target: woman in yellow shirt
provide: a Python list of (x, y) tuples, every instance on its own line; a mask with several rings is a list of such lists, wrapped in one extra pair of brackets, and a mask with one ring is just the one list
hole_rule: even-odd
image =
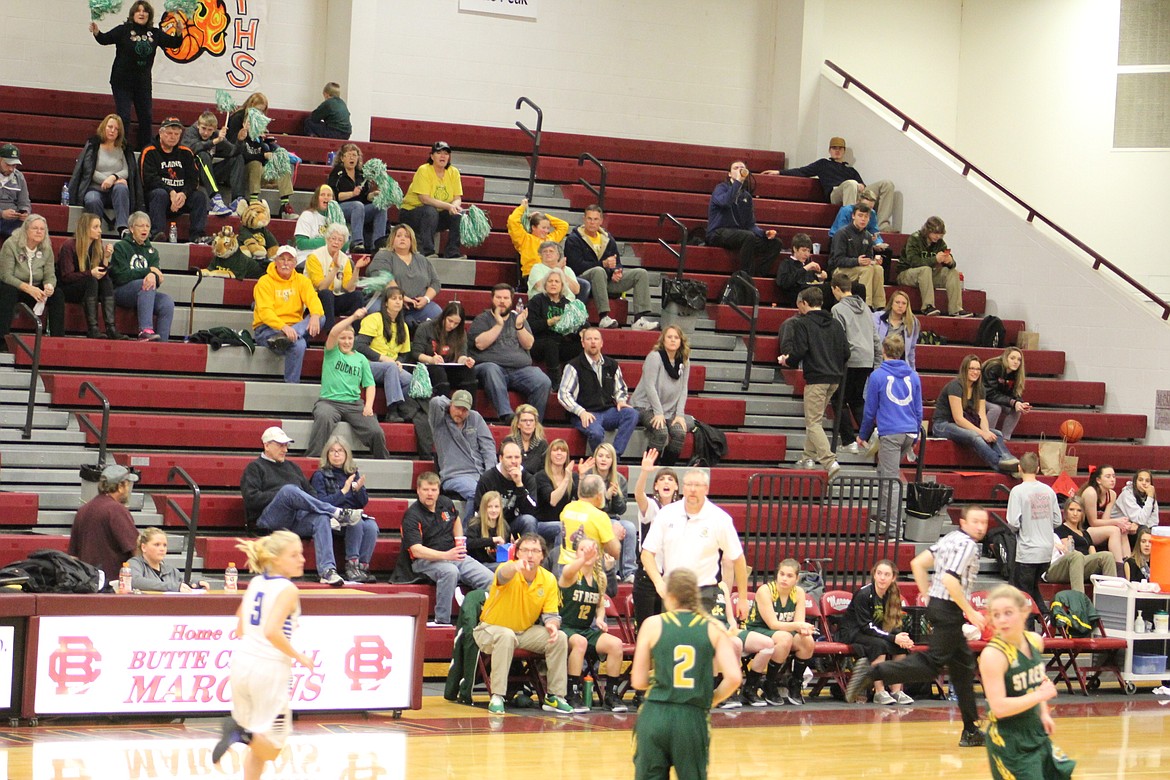
[(463, 194), (459, 169), (450, 165), (451, 147), (444, 140), (432, 144), (429, 160), (418, 168), (399, 209), (401, 221), (411, 226), (417, 236), (419, 252), (425, 256), (436, 255), (435, 234), (445, 230), (449, 232), (447, 244), (441, 257), (448, 258), (458, 258), (463, 254), (460, 242), (460, 222), (463, 211), (461, 200)]
[[(507, 219), (507, 228), (513, 244), (520, 255), (521, 275), (525, 280), (533, 267), (542, 261), (539, 251), (541, 244), (546, 241), (561, 242), (568, 233), (569, 227), (568, 223), (549, 214), (534, 211), (529, 213), (527, 219), (528, 225), (526, 230), (523, 215), (528, 206), (528, 201), (525, 197)], [(527, 286), (525, 281), (521, 286)]]
[(409, 356), (411, 350), (410, 337), (404, 318), (404, 294), (399, 287), (387, 287), (382, 293), (380, 310), (363, 317), (354, 347), (369, 360), (374, 380), (383, 386), (387, 409), (385, 422), (401, 422), (405, 419), (402, 408), (413, 375), (403, 367), (401, 361)]
[[(356, 311), (364, 302), (362, 293), (356, 290), (357, 275), (348, 255), (341, 249), (349, 240), (349, 228), (342, 223), (332, 223), (326, 229), (325, 246), (314, 250), (306, 259), (304, 272), (317, 291), (325, 314), (325, 322), (321, 330), (328, 333), (337, 318), (348, 316)], [(366, 255), (358, 264), (359, 268), (369, 263), (370, 258)]]

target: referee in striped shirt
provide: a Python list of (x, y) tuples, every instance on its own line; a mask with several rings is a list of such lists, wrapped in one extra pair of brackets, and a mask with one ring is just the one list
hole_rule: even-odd
[(855, 662), (845, 698), (850, 702), (860, 701), (876, 679), (891, 684), (933, 681), (945, 665), (948, 669), (964, 724), (959, 747), (975, 747), (984, 745), (984, 738), (976, 723), (978, 715), (973, 687), (975, 658), (962, 632), (965, 620), (982, 630), (987, 619), (971, 605), (969, 598), (980, 560), (980, 542), (988, 529), (988, 514), (981, 506), (967, 505), (962, 510), (958, 529), (912, 559), (911, 568), (932, 628), (926, 652), (912, 654), (902, 660), (882, 663), (871, 667), (864, 657)]

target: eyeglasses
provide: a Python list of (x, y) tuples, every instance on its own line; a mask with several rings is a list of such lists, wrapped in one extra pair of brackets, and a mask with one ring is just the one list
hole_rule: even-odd
[(517, 551), (521, 554), (531, 554), (538, 555), (543, 554), (543, 550), (539, 548), (521, 548)]

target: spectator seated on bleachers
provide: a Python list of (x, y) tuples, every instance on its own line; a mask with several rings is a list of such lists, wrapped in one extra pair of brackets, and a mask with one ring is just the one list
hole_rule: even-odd
[(55, 259), (46, 218), (31, 213), (0, 248), (0, 343), (10, 330), (12, 319), (18, 303), (24, 302), (38, 313), (47, 312), (47, 335), (64, 336), (64, 311), (65, 297), (57, 289)]
[(216, 113), (205, 109), (195, 123), (183, 130), (180, 144), (190, 149), (195, 156), (196, 164), (200, 172), (200, 186), (209, 194), (209, 213), (214, 216), (231, 216), (234, 212), (225, 203), (214, 173), (215, 159), (225, 160), (236, 153), (235, 145), (226, 139), (227, 127), (219, 128)]
[(1118, 495), (1111, 512), (1111, 518), (1116, 519), (1124, 518), (1136, 530), (1137, 526), (1155, 527), (1160, 524), (1160, 512), (1151, 470), (1142, 468), (1136, 471), (1132, 480), (1126, 483)]
[(548, 445), (543, 427), (539, 420), (538, 414), (535, 408), (524, 403), (517, 409), (512, 421), (509, 434), (521, 446), (523, 466), (527, 472), (534, 475), (539, 473), (544, 467)]
[(1020, 461), (1011, 454), (1003, 443), (1002, 434), (997, 430), (990, 428), (986, 414), (983, 386), (981, 380), (982, 367), (978, 356), (973, 354), (963, 357), (956, 379), (950, 381), (940, 392), (936, 401), (932, 425), (935, 435), (949, 439), (971, 449), (989, 466), (1008, 474), (1014, 474)]
[(362, 154), (357, 144), (347, 143), (341, 146), (327, 180), (348, 223), (352, 237), (350, 252), (357, 254), (375, 251), (384, 244), (387, 231), (387, 210), (374, 205), (371, 200), (378, 192), (375, 182), (367, 179), (362, 171)]
[(1117, 561), (1110, 550), (1099, 550), (1090, 535), (1081, 528), (1084, 512), (1080, 500), (1074, 497), (1065, 502), (1064, 523), (1055, 530), (1052, 557), (1044, 577), (1045, 582), (1056, 584), (1069, 584), (1073, 590), (1084, 593), (1086, 580), (1094, 574), (1112, 577), (1117, 575)]
[(664, 328), (654, 347), (644, 360), (642, 373), (630, 402), (639, 415), (639, 422), (646, 431), (648, 449), (654, 449), (661, 453), (659, 464), (666, 466), (674, 465), (685, 442), (686, 434), (694, 422), (685, 412), (691, 366), (689, 342), (679, 325), (671, 325)]
[(139, 330), (138, 339), (146, 341), (168, 341), (174, 314), (174, 303), (172, 297), (160, 291), (164, 280), (157, 249), (150, 243), (151, 218), (143, 212), (134, 212), (129, 219), (130, 235), (115, 244), (110, 263), (109, 274), (113, 282), (115, 301), (118, 306), (136, 310)]
[(709, 204), (705, 240), (708, 245), (739, 251), (740, 270), (753, 276), (760, 275), (768, 276), (773, 273), (772, 267), (782, 250), (782, 245), (774, 229), (764, 230), (757, 225), (754, 210), (755, 181), (742, 161), (736, 161), (730, 167), (728, 177), (715, 186)]
[(183, 126), (177, 118), (169, 117), (164, 119), (154, 143), (146, 147), (141, 153), (140, 164), (144, 196), (150, 215), (153, 240), (160, 243), (168, 241), (168, 224), (182, 214), (189, 214), (190, 224), (189, 240), (194, 243), (205, 243), (205, 233), (208, 214), (208, 197), (199, 187), (200, 174), (192, 151), (179, 144)]
[(460, 496), (466, 501), (464, 517), (469, 516), (474, 509), (472, 502), (480, 475), (493, 466), (496, 459), (495, 442), (488, 427), (480, 413), (472, 409), (473, 395), (465, 389), (458, 389), (450, 399), (436, 394), (429, 402), (428, 415), (434, 439), (435, 459), (439, 469), (442, 491)]
[(508, 390), (516, 390), (524, 394), (527, 402), (536, 408), (543, 420), (552, 380), (533, 364), (529, 351), (534, 343), (534, 335), (527, 321), (529, 313), (527, 309), (513, 311), (513, 288), (504, 282), (494, 286), (490, 308), (480, 313), (472, 322), (468, 337), (472, 344), (471, 356), (475, 359), (474, 372), (502, 422), (510, 423), (513, 413), (508, 394)]
[(71, 524), (68, 553), (102, 570), (105, 574), (107, 584), (118, 583), (121, 565), (133, 556), (138, 534), (127, 504), (138, 476), (122, 465), (112, 464), (104, 468), (99, 479), (97, 495), (78, 509)]
[(580, 332), (585, 323), (573, 330), (566, 331), (558, 326), (565, 314), (566, 308), (571, 302), (564, 294), (564, 275), (558, 268), (548, 272), (543, 279), (543, 291), (531, 297), (529, 303), (529, 319), (534, 337), (532, 352), (534, 359), (544, 365), (552, 384), (559, 384), (562, 364), (580, 354), (582, 350)]
[(508, 436), (500, 444), (498, 461), (487, 468), (478, 478), (471, 508), (478, 507), (486, 493), (493, 491), (500, 493), (505, 519), (514, 534), (539, 533), (551, 548), (557, 545), (561, 530), (559, 524), (539, 523), (535, 516), (537, 500), (535, 477), (523, 470), (522, 454), (518, 444)]
[(489, 587), (493, 573), (479, 561), (468, 555), (465, 535), (459, 515), (451, 499), (440, 494), (440, 481), (438, 475), (428, 471), (420, 475), (417, 481), (417, 500), (407, 509), (402, 526), (402, 546), (410, 557), (413, 572), (434, 582), (436, 586), (435, 619), (430, 625), (451, 625), (452, 600), (457, 586), (462, 585), (467, 591)]
[(811, 259), (813, 243), (807, 234), (799, 233), (793, 237), (791, 255), (780, 255), (775, 278), (778, 304), (785, 307), (795, 307), (797, 295), (807, 286), (821, 284), (826, 280), (827, 274), (817, 261)]
[(438, 316), (419, 325), (411, 340), (412, 348), (411, 356), (415, 361), (425, 364), (432, 383), (432, 395), (450, 395), (453, 390), (463, 389), (473, 395), (479, 387), (473, 370), (475, 363), (474, 359), (468, 356), (467, 336), (464, 311), (461, 303), (452, 300), (443, 308)]
[(355, 349), (355, 335), (353, 323), (365, 316), (365, 310), (360, 308), (355, 312), (338, 321), (331, 329), (326, 340), (322, 369), (320, 397), (316, 400), (313, 410), (313, 425), (305, 454), (318, 458), (337, 424), (343, 421), (349, 424), (357, 438), (369, 449), (371, 458), (388, 459), (385, 435), (374, 412), (376, 387), (368, 359)]
[[(546, 213), (534, 211), (525, 214), (528, 208), (528, 199), (524, 198), (508, 217), (507, 228), (514, 247), (520, 255), (521, 279), (526, 278), (534, 266), (541, 262), (540, 248), (545, 241), (561, 242), (568, 234), (569, 226), (567, 222)], [(527, 220), (527, 226), (523, 223)]]
[(639, 414), (629, 403), (629, 392), (617, 360), (602, 354), (603, 340), (600, 329), (590, 326), (581, 331), (582, 353), (565, 364), (558, 387), (558, 401), (572, 418), (573, 426), (587, 435), (587, 452), (592, 453), (604, 440), (606, 431), (616, 431), (614, 446), (619, 453), (624, 453), (639, 419)]
[(845, 160), (846, 144), (842, 137), (832, 137), (829, 143), (829, 156), (815, 161), (806, 166), (778, 171), (768, 170), (762, 173), (813, 178), (819, 179), (826, 201), (834, 205), (852, 205), (858, 202), (859, 195), (868, 188), (876, 195), (877, 201), (878, 226), (880, 230), (893, 231), (892, 219), (894, 204), (895, 185), (886, 179), (866, 185), (859, 172)]
[(1026, 371), (1023, 350), (1014, 346), (1008, 346), (1000, 356), (984, 362), (982, 380), (984, 388), (988, 419), (990, 427), (1000, 429), (1006, 442), (1010, 440), (1021, 416), (1031, 410), (1031, 405), (1022, 399), (1026, 382)]
[(875, 252), (883, 253), (888, 250), (888, 244), (882, 237), (878, 228), (878, 218), (875, 210), (877, 199), (876, 194), (868, 188), (860, 193), (856, 204), (842, 205), (828, 231), (830, 240), (839, 230), (853, 222), (853, 214), (857, 204), (862, 204), (868, 206), (871, 210), (870, 217), (865, 229), (872, 235)]
[(240, 487), (244, 502), (247, 529), (253, 533), (284, 529), (314, 541), (317, 574), (322, 584), (341, 586), (345, 582), (337, 571), (334, 555), (332, 534), (343, 527), (358, 526), (365, 518), (360, 509), (340, 508), (314, 497), (312, 486), (296, 464), (287, 460), (288, 445), (294, 441), (281, 428), (273, 426), (262, 433), (263, 453), (246, 466), (241, 476)]
[(87, 141), (75, 164), (69, 184), (71, 203), (82, 205), (86, 212), (105, 218), (107, 209), (113, 209), (115, 234), (122, 236), (126, 231), (130, 213), (144, 208), (143, 193), (138, 163), (125, 135), (121, 118), (116, 114), (109, 114), (98, 124), (96, 134)]
[[(259, 199), (263, 178), (263, 169), (266, 162), (275, 152), (277, 146), (275, 137), (270, 135), (254, 135), (249, 127), (247, 112), (253, 107), (263, 114), (267, 113), (269, 106), (267, 96), (257, 91), (248, 97), (241, 108), (231, 114), (227, 124), (227, 137), (236, 144), (235, 162), (228, 173), (232, 183), (232, 190), (236, 197), (246, 197), (249, 201)], [(292, 219), (296, 216), (290, 204), (290, 198), (293, 191), (291, 175), (285, 174), (275, 181), (280, 197), (280, 218)]]
[[(374, 380), (384, 388), (386, 408), (385, 422), (399, 422), (413, 417), (413, 414), (403, 414), (403, 406), (411, 383), (412, 374), (400, 365), (408, 359), (411, 351), (411, 342), (403, 311), (403, 293), (398, 287), (388, 287), (382, 292), (380, 309), (365, 316), (360, 323), (355, 349), (368, 359)], [(414, 399), (410, 399), (410, 405), (415, 406)]]
[(257, 346), (266, 346), (284, 357), (284, 382), (292, 384), (299, 383), (308, 338), (319, 334), (323, 317), (322, 305), (311, 281), (296, 270), (296, 251), (287, 245), (280, 248), (265, 274), (256, 284), (253, 291), (254, 301), (253, 335)]
[(940, 217), (932, 216), (927, 219), (922, 228), (909, 236), (901, 256), (897, 262), (897, 281), (900, 285), (915, 286), (919, 289), (922, 303), (921, 313), (928, 316), (942, 313), (935, 307), (935, 287), (944, 287), (947, 293), (948, 316), (967, 318), (974, 315), (962, 308), (962, 282), (951, 252), (943, 239), (946, 231), (944, 222)]
[(880, 309), (886, 306), (884, 269), (883, 264), (885, 258), (875, 251), (872, 235), (865, 229), (872, 213), (868, 206), (860, 204), (855, 207), (852, 222), (838, 231), (832, 239), (828, 271), (832, 276), (842, 272), (852, 282), (858, 282), (865, 287), (865, 301), (873, 309)]
[(501, 562), (497, 560), (499, 548), (511, 541), (512, 535), (503, 514), (502, 502), (499, 494), (490, 490), (482, 498), (478, 511), (467, 521), (465, 533), (468, 555), (481, 563), (493, 572)]
[(460, 170), (450, 164), (452, 147), (443, 140), (432, 144), (428, 161), (418, 167), (399, 208), (400, 220), (412, 227), (418, 239), (419, 252), (428, 257), (437, 253), (435, 241), (436, 233), (447, 230), (448, 238), (442, 257), (457, 258), (462, 256), (460, 233), (460, 223), (463, 212)]
[(538, 251), (541, 261), (531, 268), (527, 278), (527, 291), (530, 297), (544, 291), (544, 280), (553, 269), (562, 273), (562, 295), (569, 301), (578, 299), (587, 304), (591, 291), (591, 283), (580, 279), (572, 269), (568, 267), (566, 259), (560, 244), (555, 241), (547, 240), (540, 244)]
[[(407, 326), (413, 328), (440, 315), (441, 309), (434, 299), (442, 289), (441, 280), (437, 271), (429, 259), (418, 250), (416, 235), (410, 225), (400, 224), (393, 227), (387, 246), (379, 249), (364, 272), (364, 276), (372, 278), (380, 274), (391, 274), (394, 284), (403, 290)], [(371, 305), (371, 311), (376, 311), (378, 303)]]
[(575, 472), (576, 465), (571, 459), (568, 444), (564, 439), (555, 439), (549, 445), (541, 468), (535, 471), (537, 490), (537, 508), (535, 516), (539, 522), (559, 523), (562, 510), (576, 497), (578, 485), (578, 476)]
[(348, 140), (352, 133), (352, 127), (349, 109), (341, 96), (341, 86), (335, 82), (328, 82), (322, 90), (323, 100), (304, 121), (303, 131), (306, 136)]
[(102, 221), (99, 216), (86, 212), (78, 217), (72, 237), (63, 243), (57, 253), (56, 272), (59, 289), (66, 303), (82, 303), (87, 325), (87, 337), (102, 338), (104, 333), (98, 328), (98, 305), (100, 299), (105, 319), (105, 339), (126, 339), (116, 330), (114, 288), (107, 264), (113, 252), (113, 244), (103, 243), (101, 236)]
[[(325, 443), (318, 469), (311, 478), (310, 483), (317, 498), (327, 503), (343, 509), (363, 511), (369, 500), (365, 477), (359, 471), (354, 461), (350, 447), (346, 439), (340, 436), (331, 436)], [(370, 572), (370, 563), (378, 536), (378, 528), (375, 519), (363, 515), (361, 521), (345, 528), (345, 580), (361, 583), (373, 583), (377, 580)]]
[(342, 248), (349, 240), (349, 230), (344, 224), (335, 222), (328, 225), (325, 231), (325, 244), (309, 253), (305, 260), (304, 273), (317, 291), (325, 316), (324, 329), (331, 329), (337, 318), (348, 316), (364, 304), (365, 295), (356, 288), (357, 270), (368, 264), (370, 259), (367, 255), (359, 259), (356, 268)]
[(617, 558), (614, 572), (621, 582), (632, 583), (637, 566), (637, 529), (633, 522), (623, 518), (627, 508), (627, 480), (617, 469), (617, 454), (612, 444), (602, 443), (595, 450), (590, 463), (582, 464), (580, 472), (581, 486), (591, 475), (600, 478), (603, 483), (601, 508), (610, 520), (613, 533), (620, 546), (620, 555), (614, 555), (610, 550), (605, 551)]
[[(325, 246), (327, 230), (331, 224), (344, 224), (344, 218), (338, 205), (330, 205), (334, 200), (334, 192), (328, 184), (322, 184), (317, 187), (309, 203), (309, 207), (298, 216), (294, 232), (293, 242), (297, 250), (297, 265), (302, 268), (311, 253)], [(349, 245), (348, 239), (342, 247), (342, 251), (348, 251)]]
[[(617, 298), (628, 292), (633, 291), (633, 329), (655, 329), (659, 324), (653, 319), (650, 301), (648, 271), (639, 267), (623, 267), (617, 243), (603, 227), (604, 214), (598, 205), (586, 206), (582, 225), (569, 233), (565, 239), (564, 252), (568, 266), (582, 282), (591, 284), (593, 299), (597, 305), (601, 328), (614, 328), (622, 325), (609, 316), (611, 298)], [(587, 302), (587, 297), (583, 293), (582, 300)]]
[(6, 240), (25, 220), (31, 212), (31, 202), (27, 182), (22, 172), (17, 168), (21, 163), (18, 148), (12, 144), (3, 144), (0, 148), (0, 242)]
[[(137, 554), (129, 560), (131, 575), (131, 586), (133, 590), (147, 592), (152, 591), (189, 593), (193, 587), (183, 580), (183, 572), (165, 559), (168, 548), (167, 533), (157, 527), (148, 527), (139, 534), (136, 543)], [(206, 590), (211, 587), (205, 580), (196, 581), (196, 587)]]

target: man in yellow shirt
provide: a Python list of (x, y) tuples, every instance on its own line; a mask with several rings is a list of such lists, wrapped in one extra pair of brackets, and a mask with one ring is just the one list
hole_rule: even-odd
[[(525, 197), (508, 218), (507, 226), (513, 245), (520, 255), (521, 277), (526, 278), (533, 267), (541, 262), (539, 247), (545, 241), (561, 242), (568, 234), (569, 226), (567, 222), (545, 213), (535, 211), (528, 213), (527, 228), (524, 223), (524, 213), (528, 206), (528, 201)], [(520, 286), (526, 288), (526, 282)]]
[[(296, 249), (286, 245), (280, 248), (266, 272), (254, 287), (254, 339), (257, 345), (266, 346), (284, 357), (284, 382), (291, 384), (299, 383), (308, 338), (320, 334), (324, 311), (317, 293), (309, 279), (296, 271)], [(307, 308), (310, 314), (303, 314)]]
[(602, 509), (606, 503), (606, 485), (602, 477), (596, 474), (589, 474), (582, 479), (579, 488), (579, 498), (565, 506), (560, 516), (563, 527), (563, 541), (558, 561), (559, 565), (564, 566), (576, 559), (576, 550), (581, 540), (588, 538), (593, 540), (609, 555), (616, 558), (620, 555), (621, 543), (614, 535), (613, 526), (614, 522)]
[(522, 536), (517, 544), (515, 560), (503, 563), (497, 569), (481, 614), (481, 621), (474, 630), (473, 637), (481, 651), (491, 655), (491, 698), (488, 709), (491, 714), (503, 714), (509, 672), (516, 648), (545, 656), (547, 669), (547, 694), (542, 703), (542, 710), (571, 715), (572, 709), (565, 700), (567, 685), (567, 637), (560, 629), (560, 592), (556, 578), (539, 564), (545, 555), (545, 543), (539, 535), (531, 533)]

